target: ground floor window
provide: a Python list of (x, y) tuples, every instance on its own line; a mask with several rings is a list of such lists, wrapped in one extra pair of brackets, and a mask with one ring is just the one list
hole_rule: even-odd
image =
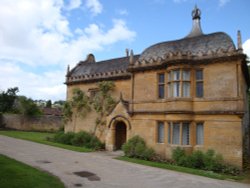
[(168, 132), (168, 142), (169, 144), (182, 145), (189, 145), (190, 143), (190, 124), (189, 122), (171, 122), (169, 123)]
[(164, 143), (164, 122), (159, 121), (157, 124), (157, 142), (160, 143)]
[(196, 145), (203, 145), (204, 143), (204, 128), (203, 123), (197, 123), (196, 126)]

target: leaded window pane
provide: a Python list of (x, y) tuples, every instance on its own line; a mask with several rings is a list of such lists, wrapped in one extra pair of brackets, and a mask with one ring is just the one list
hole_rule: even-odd
[(182, 144), (185, 145), (189, 145), (189, 133), (190, 135), (189, 130), (189, 123), (183, 123), (182, 126)]
[(161, 99), (163, 99), (165, 94), (165, 92), (164, 85), (159, 85), (159, 91), (158, 92), (159, 96), (157, 96)]
[(178, 82), (174, 82), (173, 85), (173, 96), (175, 97), (179, 97), (180, 95), (180, 83)]
[(203, 82), (196, 82), (196, 97), (203, 97)]
[(183, 97), (190, 97), (190, 82), (183, 82)]
[(163, 74), (159, 74), (159, 83), (164, 83), (165, 81), (165, 75)]
[(196, 80), (203, 80), (203, 71), (201, 70), (196, 70)]
[(168, 124), (168, 143), (171, 144), (171, 124)]
[(204, 143), (204, 128), (203, 123), (198, 123), (196, 126), (196, 144), (199, 145), (203, 145)]
[(168, 83), (168, 97), (172, 97), (171, 83)]
[(164, 143), (164, 123), (162, 122), (158, 122), (158, 143)]
[(180, 71), (179, 70), (175, 70), (174, 72), (173, 70), (173, 75), (174, 79), (172, 80), (176, 80), (174, 81), (179, 80), (180, 80)]
[(190, 79), (190, 71), (188, 70), (183, 70), (182, 75), (182, 79), (185, 81), (189, 81)]
[(178, 123), (173, 123), (173, 144), (180, 144), (180, 124)]

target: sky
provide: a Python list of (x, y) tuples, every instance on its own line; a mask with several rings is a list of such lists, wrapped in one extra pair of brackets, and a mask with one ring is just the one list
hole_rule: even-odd
[(66, 93), (65, 76), (68, 64), (72, 68), (81, 60), (85, 60), (87, 54), (93, 53), (97, 61), (125, 56), (125, 49), (133, 49), (134, 54), (141, 54), (143, 50), (152, 45), (160, 42), (180, 39), (184, 37), (191, 31), (192, 23), (191, 12), (196, 4), (201, 11), (201, 26), (204, 33), (207, 34), (220, 31), (227, 33), (237, 46), (237, 30), (241, 31), (243, 47), (244, 52), (250, 57), (250, 26), (249, 22), (250, 14), (250, 0), (0, 0), (0, 91), (5, 91), (11, 87), (19, 87), (19, 95), (24, 95), (35, 100), (66, 100)]

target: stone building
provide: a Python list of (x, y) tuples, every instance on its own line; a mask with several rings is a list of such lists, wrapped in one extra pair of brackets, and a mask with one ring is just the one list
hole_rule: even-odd
[[(250, 83), (246, 60), (246, 55), (243, 55), (240, 32), (238, 32), (238, 44), (236, 48), (232, 40), (226, 33), (220, 32), (208, 34), (203, 34), (200, 24), (200, 11), (196, 6), (192, 13), (193, 25), (190, 33), (182, 39), (158, 43), (146, 48), (140, 55), (134, 55), (132, 50), (124, 57), (97, 62), (93, 54), (88, 55), (85, 61), (80, 61), (72, 70), (68, 70), (66, 77), (67, 93), (67, 99), (71, 100), (73, 88), (79, 88), (90, 96), (95, 94), (98, 82), (106, 80), (112, 80), (116, 86), (112, 96), (118, 101), (114, 109), (106, 118), (106, 126), (103, 134), (96, 133), (105, 143), (107, 150), (113, 150), (120, 149), (122, 144), (135, 135), (139, 135), (144, 138), (148, 146), (152, 147), (157, 153), (165, 157), (170, 157), (172, 150), (178, 146), (185, 149), (189, 153), (195, 150), (203, 150), (212, 149), (221, 154), (226, 161), (241, 167), (243, 160), (243, 136), (249, 134), (247, 92)], [(93, 110), (84, 118), (78, 118), (65, 126), (66, 131), (78, 131), (82, 130), (93, 132), (97, 114)], [(76, 128), (73, 130), (73, 123)]]

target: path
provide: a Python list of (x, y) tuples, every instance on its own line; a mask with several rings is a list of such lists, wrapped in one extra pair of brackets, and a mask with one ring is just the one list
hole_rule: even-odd
[[(90, 188), (94, 187), (103, 188), (164, 188), (168, 187), (175, 188), (236, 188), (249, 188), (249, 185), (228, 181), (217, 180), (183, 173), (149, 167), (112, 159), (112, 153), (106, 152), (82, 153), (67, 150), (40, 144), (23, 140), (16, 139), (4, 136), (0, 136), (0, 153), (33, 166), (34, 166), (49, 172), (59, 177), (67, 187), (83, 187)], [(78, 176), (73, 172), (81, 172), (80, 175), (89, 176), (88, 178)]]

